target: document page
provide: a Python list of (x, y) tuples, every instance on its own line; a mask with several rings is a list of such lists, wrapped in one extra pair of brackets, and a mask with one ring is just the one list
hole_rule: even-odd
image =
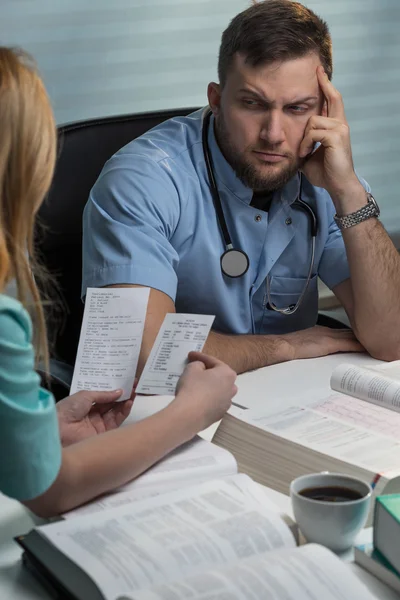
[(297, 549), (266, 554), (261, 557), (252, 557), (235, 565), (208, 571), (199, 575), (194, 575), (168, 585), (159, 585), (142, 592), (128, 594), (125, 600), (188, 600), (213, 600), (217, 598), (228, 600), (361, 600), (374, 600), (367, 588), (351, 572), (348, 566), (327, 549), (313, 544), (308, 544)]
[[(293, 406), (271, 414), (264, 410), (249, 410), (243, 411), (238, 418), (290, 441), (341, 460), (347, 461), (376, 473), (400, 472), (400, 443), (397, 438), (388, 435), (382, 431), (378, 434), (375, 427), (368, 427), (366, 421), (356, 424), (350, 410), (345, 411), (342, 403), (336, 403), (331, 396), (308, 406)], [(342, 410), (342, 415), (337, 414)]]
[(97, 585), (107, 600), (112, 600), (156, 584), (170, 582), (192, 574), (198, 574), (210, 567), (230, 563), (275, 549), (296, 547), (294, 537), (279, 515), (269, 509), (267, 499), (254, 499), (241, 491), (237, 485), (221, 480), (210, 482), (99, 513), (43, 526), (37, 530), (88, 574)]
[(370, 369), (356, 366), (349, 364), (341, 364), (333, 371), (330, 384), (332, 389), (374, 404), (390, 409), (390, 410), (400, 412), (400, 379), (397, 380), (393, 378), (393, 374), (398, 372), (399, 368), (388, 365), (386, 369)]
[(342, 394), (332, 394), (309, 406), (321, 414), (338, 419), (349, 424), (364, 428), (371, 432), (391, 438), (394, 440), (399, 440), (400, 434), (400, 414), (385, 410), (373, 404), (371, 404), (357, 398), (351, 398)]
[(88, 288), (86, 297), (84, 314), (70, 394), (83, 390), (94, 390), (101, 391), (105, 390), (124, 389), (120, 401), (129, 398), (132, 391), (140, 350), (149, 295), (149, 288)]
[(187, 363), (187, 356), (190, 351), (201, 351), (205, 343), (215, 317), (208, 315), (178, 314), (168, 313), (165, 317), (143, 371), (137, 387), (136, 392), (146, 394), (174, 395), (178, 380)]
[(198, 437), (191, 441), (178, 448), (139, 477), (109, 494), (103, 496), (90, 503), (64, 514), (64, 518), (75, 518), (76, 516), (87, 515), (114, 507), (140, 500), (147, 497), (159, 495), (166, 492), (184, 487), (199, 484), (206, 480), (215, 479), (237, 473), (237, 462), (230, 452)]

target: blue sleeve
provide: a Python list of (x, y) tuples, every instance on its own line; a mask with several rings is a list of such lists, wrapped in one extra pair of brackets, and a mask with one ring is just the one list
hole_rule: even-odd
[[(327, 207), (327, 217), (329, 225), (328, 230), (328, 235), (319, 265), (319, 276), (324, 283), (332, 290), (337, 285), (350, 278), (350, 274), (346, 251), (341, 231), (336, 224), (334, 220), (335, 208), (330, 198)], [(365, 180), (359, 178), (366, 191), (370, 192), (370, 187)]]
[(34, 354), (31, 342), (31, 325), (29, 316), (19, 303), (11, 299), (4, 300), (4, 295), (0, 300), (0, 484), (0, 490), (8, 496), (21, 500), (28, 500), (38, 496), (48, 489), (54, 481), (60, 468), (61, 460), (61, 448), (55, 403), (51, 394), (40, 388), (38, 375), (34, 370)]
[(82, 294), (84, 296), (88, 287), (99, 287), (116, 284), (139, 284), (160, 290), (175, 300), (177, 285), (176, 269), (178, 264), (178, 255), (170, 241), (179, 220), (180, 210), (179, 195), (167, 171), (160, 164), (140, 155), (123, 153), (116, 155), (109, 160), (92, 190), (84, 212), (83, 225), (83, 271)]

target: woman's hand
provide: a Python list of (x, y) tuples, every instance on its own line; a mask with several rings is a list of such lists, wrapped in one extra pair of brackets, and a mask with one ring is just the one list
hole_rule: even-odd
[(57, 410), (60, 434), (62, 445), (65, 446), (81, 441), (89, 437), (117, 428), (122, 424), (129, 414), (133, 403), (134, 392), (130, 399), (122, 402), (116, 402), (122, 393), (122, 389), (109, 392), (103, 391), (80, 391), (58, 402), (56, 406)]
[(206, 428), (220, 419), (230, 407), (232, 399), (238, 391), (235, 382), (237, 375), (229, 366), (215, 358), (199, 352), (190, 352), (189, 357), (189, 362), (177, 385), (175, 400), (172, 402), (182, 411), (183, 417), (193, 423), (194, 433)]

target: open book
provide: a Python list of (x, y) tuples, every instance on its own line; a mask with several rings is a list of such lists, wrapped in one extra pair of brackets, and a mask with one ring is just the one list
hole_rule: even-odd
[(84, 515), (88, 515), (114, 507), (125, 505), (146, 498), (159, 495), (168, 491), (182, 488), (201, 483), (208, 480), (225, 477), (236, 474), (238, 470), (236, 460), (230, 452), (196, 436), (193, 440), (179, 447), (157, 463), (140, 476), (123, 486), (86, 504), (63, 515), (66, 519)]
[(232, 600), (264, 599), (279, 600), (307, 600), (311, 598), (353, 600), (357, 598), (372, 600), (371, 594), (338, 558), (321, 546), (309, 545), (298, 548), (291, 530), (274, 510), (261, 488), (245, 475), (237, 475), (227, 479), (208, 482), (95, 514), (39, 527), (17, 540), (25, 550), (24, 563), (63, 598), (78, 600), (207, 600), (221, 599)]
[[(362, 367), (349, 364), (344, 364), (339, 366), (333, 371), (331, 379), (331, 389), (353, 397), (400, 413), (400, 360), (373, 367)], [(386, 414), (386, 419), (390, 419), (390, 415)], [(395, 432), (394, 427), (391, 432)], [(381, 420), (385, 419), (382, 415)]]
[(240, 471), (248, 474), (257, 481), (288, 495), (291, 480), (303, 474), (327, 470), (352, 475), (376, 484), (376, 493), (400, 492), (400, 361), (373, 368), (364, 368), (352, 365), (340, 365), (334, 371), (331, 378), (331, 388), (338, 392), (325, 397), (293, 398), (292, 405), (280, 410), (269, 405), (267, 389), (265, 407), (225, 415), (212, 441), (229, 450), (237, 459)]

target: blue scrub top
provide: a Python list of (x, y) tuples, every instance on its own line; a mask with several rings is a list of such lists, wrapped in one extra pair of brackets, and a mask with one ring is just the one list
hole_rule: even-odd
[(246, 251), (250, 260), (250, 267), (244, 276), (233, 279), (222, 275), (219, 258), (226, 249), (216, 216), (204, 159), (202, 140), (203, 109), (188, 116), (170, 119), (125, 146), (107, 162), (91, 192), (84, 214), (83, 259), (83, 297), (87, 287), (98, 287), (116, 284), (139, 284), (160, 290), (172, 298), (178, 312), (184, 312), (217, 315), (213, 327), (220, 332), (238, 334), (283, 333), (310, 327), (316, 323), (318, 307), (317, 275), (332, 289), (350, 276), (342, 235), (333, 220), (335, 210), (329, 194), (323, 189), (314, 187), (303, 177), (302, 199), (312, 204), (318, 216), (318, 231), (312, 278), (299, 310), (289, 317), (268, 309), (266, 298), (266, 277), (270, 278), (271, 301), (277, 306), (283, 308), (296, 303), (304, 287), (309, 269), (311, 250), (310, 221), (305, 212), (291, 207), (299, 192), (299, 177), (295, 176), (283, 189), (275, 193), (268, 213), (250, 206), (253, 192), (240, 181), (220, 150), (214, 134), (213, 116), (210, 121), (208, 140), (223, 209), (234, 247)]
[(55, 403), (51, 394), (40, 387), (40, 379), (34, 369), (34, 353), (31, 341), (32, 335), (31, 321), (29, 315), (17, 300), (0, 294), (0, 476), (0, 491), (19, 500), (27, 500), (39, 496), (49, 488), (56, 478), (61, 464), (61, 447)]

